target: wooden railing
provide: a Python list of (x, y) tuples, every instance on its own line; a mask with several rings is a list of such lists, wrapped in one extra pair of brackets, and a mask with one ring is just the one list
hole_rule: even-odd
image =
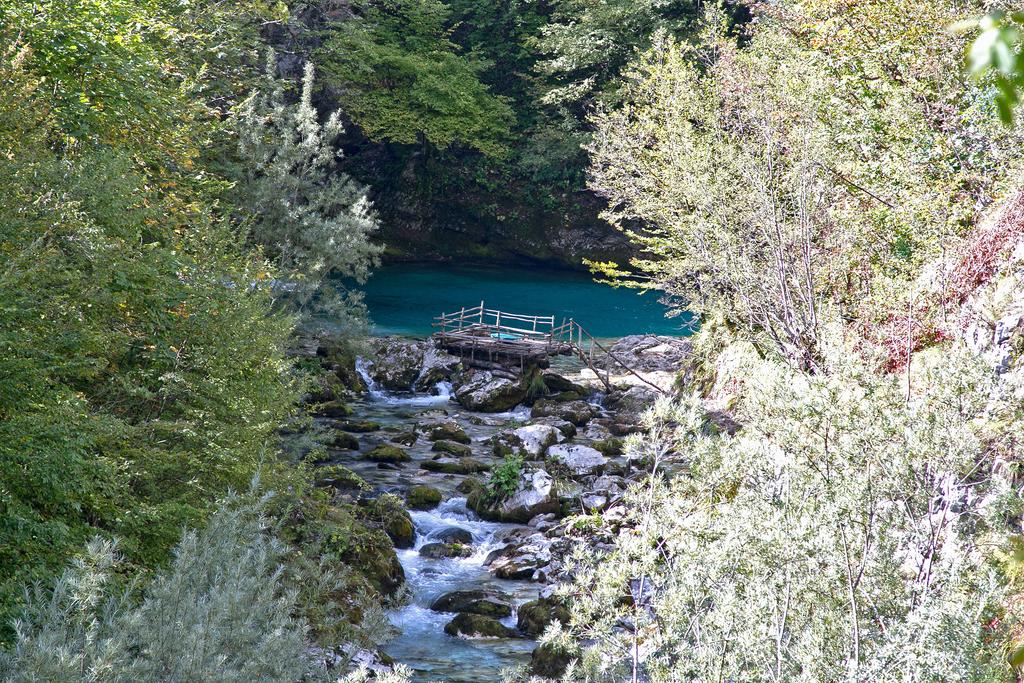
[(613, 363), (660, 393), (666, 392), (648, 380), (605, 347), (573, 319), (564, 319), (556, 327), (554, 316), (536, 316), (517, 314), (487, 308), (482, 300), (480, 305), (441, 315), (435, 318), (436, 335), (445, 342), (470, 349), (471, 354), (478, 350), (522, 356), (573, 354), (583, 361), (608, 390), (612, 390), (611, 375)]

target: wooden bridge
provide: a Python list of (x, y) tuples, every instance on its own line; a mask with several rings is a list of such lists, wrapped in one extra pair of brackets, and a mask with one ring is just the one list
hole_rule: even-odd
[(536, 316), (510, 313), (487, 308), (482, 300), (478, 306), (463, 308), (454, 313), (443, 313), (435, 318), (433, 325), (437, 330), (433, 336), (440, 347), (459, 355), (471, 365), (492, 369), (519, 367), (521, 372), (528, 365), (548, 366), (551, 356), (574, 355), (584, 362), (595, 374), (608, 391), (611, 387), (612, 366), (618, 366), (644, 383), (664, 393), (662, 389), (649, 381), (608, 350), (572, 318), (561, 320), (557, 325), (554, 316)]

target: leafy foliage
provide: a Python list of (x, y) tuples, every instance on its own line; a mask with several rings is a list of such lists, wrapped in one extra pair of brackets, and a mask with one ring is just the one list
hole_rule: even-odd
[[(651, 460), (654, 472), (629, 498), (630, 521), (619, 530), (615, 551), (597, 556), (581, 547), (575, 566), (573, 633), (589, 645), (572, 680), (624, 680), (635, 670), (645, 680), (914, 680), (1005, 681), (1007, 666), (992, 642), (1000, 639), (1003, 586), (987, 548), (1000, 545), (1014, 529), (999, 509), (1017, 495), (1007, 477), (988, 477), (983, 443), (971, 420), (986, 409), (992, 378), (969, 358), (948, 359), (928, 377), (926, 392), (908, 404), (897, 382), (843, 362), (816, 379), (771, 362), (752, 360), (743, 370), (748, 386), (737, 414), (745, 428), (735, 438), (706, 429), (698, 402), (662, 403), (645, 417), (648, 435), (630, 438), (631, 455)], [(567, 634), (555, 632), (548, 637), (565, 640)]]
[[(342, 156), (334, 142), (344, 132), (338, 111), (331, 114), (322, 126), (312, 102), (315, 69), (307, 62), (298, 103), (288, 105), (284, 84), (274, 78), (276, 57), (272, 52), (267, 55), (267, 71), (261, 87), (242, 105), (238, 120), (240, 164), (243, 177), (238, 202), (252, 217), (248, 232), (253, 243), (262, 246), (289, 281), (281, 287), (295, 305), (307, 305), (315, 295), (322, 301), (330, 297), (325, 280), (330, 275), (352, 278), (362, 284), (382, 249), (369, 241), (379, 225), (364, 187), (337, 166)], [(349, 294), (345, 303), (359, 307), (359, 299)]]
[[(1020, 26), (1024, 24), (1024, 12), (1008, 13), (995, 11), (980, 19), (975, 25), (981, 31), (971, 44), (968, 56), (968, 66), (973, 76), (979, 80), (990, 76), (995, 89), (993, 100), (1003, 122), (1009, 124), (1013, 122), (1015, 108), (1020, 102), (1021, 93), (1024, 89), (1024, 61), (1021, 56), (1022, 42)], [(965, 22), (964, 28), (969, 27), (972, 22)]]
[(505, 100), (493, 94), (478, 78), (488, 64), (473, 53), (463, 54), (448, 35), (449, 8), (438, 0), (365, 0), (354, 4), (360, 17), (336, 24), (317, 56), (328, 82), (345, 90), (345, 111), (370, 138), (408, 144), (428, 143), (443, 149), (455, 144), (473, 148), (488, 155), (502, 155), (513, 114)]
[(486, 484), (485, 492), (487, 499), (493, 502), (499, 502), (512, 496), (517, 490), (524, 463), (522, 456), (509, 454), (505, 456), (503, 461), (493, 468)]
[(119, 591), (116, 577), (120, 560), (114, 544), (97, 538), (89, 544), (87, 554), (61, 575), (52, 592), (36, 588), (24, 620), (18, 622), (15, 646), (0, 672), (11, 683), (35, 681), (85, 682), (146, 681), (274, 681), (293, 683), (313, 668), (304, 643), (305, 625), (291, 616), (296, 596), (284, 588), (278, 564), (283, 550), (266, 532), (266, 522), (255, 507), (231, 501), (216, 512), (203, 532), (186, 531), (175, 550), (172, 567), (156, 576), (141, 599), (130, 591)]

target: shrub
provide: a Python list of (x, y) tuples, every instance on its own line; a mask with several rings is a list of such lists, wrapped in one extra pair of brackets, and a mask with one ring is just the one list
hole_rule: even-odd
[(522, 471), (524, 460), (520, 455), (506, 455), (503, 461), (492, 470), (485, 488), (485, 494), (488, 501), (495, 503), (506, 499), (514, 494), (517, 488)]

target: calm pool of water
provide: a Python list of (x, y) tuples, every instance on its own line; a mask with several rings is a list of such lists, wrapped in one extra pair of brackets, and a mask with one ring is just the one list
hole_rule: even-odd
[(426, 336), (433, 332), (430, 325), (435, 316), (478, 305), (483, 300), (488, 308), (532, 315), (554, 315), (557, 319), (573, 317), (593, 335), (600, 338), (610, 338), (646, 333), (673, 335), (689, 335), (690, 316), (664, 317), (667, 310), (652, 293), (641, 295), (633, 290), (611, 287), (594, 282), (590, 276), (581, 273), (508, 267), (468, 267), (443, 264), (416, 265), (400, 264), (380, 268), (363, 288), (376, 334)]

